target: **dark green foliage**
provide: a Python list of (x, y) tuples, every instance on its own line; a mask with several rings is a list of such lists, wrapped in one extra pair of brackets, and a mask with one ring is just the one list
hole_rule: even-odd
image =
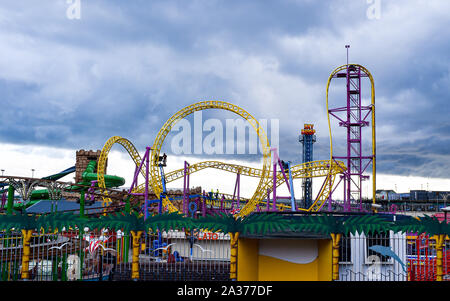
[(51, 214), (43, 215), (38, 218), (37, 223), (38, 228), (42, 228), (45, 230), (53, 231), (57, 229), (61, 230), (63, 228), (77, 228), (75, 227), (81, 228), (87, 223), (87, 219), (81, 217), (77, 215), (70, 213), (53, 213)]
[(406, 219), (396, 222), (393, 227), (395, 231), (402, 232), (409, 232), (426, 233), (432, 236), (442, 234), (450, 235), (450, 224), (443, 222), (439, 222), (438, 217), (433, 217), (426, 215), (424, 217), (420, 217), (420, 220), (411, 217), (411, 218)]
[(343, 225), (344, 218), (330, 215), (312, 215), (308, 216), (304, 216), (297, 218), (291, 220), (291, 226), (297, 231), (306, 231), (328, 235), (332, 233), (343, 233), (346, 231)]
[(331, 215), (312, 215), (308, 216), (303, 216), (299, 218), (292, 219), (291, 223), (293, 228), (298, 231), (308, 231), (328, 235), (332, 233), (348, 234), (349, 233), (355, 234), (356, 232), (361, 233), (369, 233), (385, 231), (390, 227), (391, 223), (379, 216), (375, 215), (364, 215), (348, 217)]
[(264, 235), (269, 232), (283, 231), (289, 228), (289, 221), (282, 216), (274, 214), (252, 214), (241, 219), (240, 218), (236, 219), (233, 215), (229, 215), (224, 213), (220, 213), (214, 216), (209, 216), (198, 219), (195, 223), (196, 227), (210, 230), (215, 232), (220, 231), (224, 233), (231, 233), (254, 234)]
[(344, 232), (341, 233), (349, 234), (347, 233), (355, 234), (357, 231), (360, 235), (361, 233), (370, 234), (376, 232), (382, 232), (390, 230), (392, 227), (392, 222), (388, 221), (385, 219), (377, 215), (362, 215), (358, 216), (353, 216), (344, 221)]
[(191, 220), (177, 213), (164, 213), (159, 215), (149, 216), (144, 222), (144, 218), (139, 216), (138, 214), (134, 212), (130, 213), (123, 211), (122, 212), (110, 214), (101, 218), (90, 221), (85, 225), (92, 229), (99, 229), (103, 228), (116, 229), (122, 229), (127, 232), (132, 231), (147, 231), (148, 229), (157, 230), (163, 230), (188, 228), (192, 225)]
[(0, 229), (5, 230), (9, 230), (13, 228), (17, 230), (28, 229), (37, 229), (38, 227), (37, 219), (37, 215), (31, 215), (20, 213), (16, 213), (18, 214), (2, 215), (0, 217)]
[(107, 228), (116, 230), (118, 229), (122, 229), (127, 232), (132, 230), (137, 231), (147, 231), (143, 222), (143, 218), (139, 218), (137, 213), (118, 212), (120, 213), (114, 213), (103, 216), (97, 219), (88, 220), (90, 221), (85, 225), (91, 229), (98, 229)]
[(40, 230), (41, 228), (52, 231), (59, 229), (72, 227), (81, 229), (86, 226), (92, 229), (108, 228), (113, 229), (122, 229), (126, 231), (146, 231), (150, 228), (154, 231), (158, 230), (203, 228), (212, 231), (220, 231), (226, 233), (235, 233), (264, 235), (271, 232), (282, 232), (287, 230), (306, 231), (328, 235), (332, 233), (346, 234), (382, 232), (390, 230), (397, 232), (411, 232), (426, 233), (430, 235), (445, 234), (450, 235), (450, 225), (440, 221), (435, 217), (425, 216), (419, 219), (413, 218), (404, 218), (395, 222), (391, 222), (378, 215), (368, 214), (348, 217), (332, 215), (309, 215), (292, 217), (268, 213), (253, 214), (237, 219), (232, 215), (221, 213), (214, 216), (206, 216), (194, 221), (177, 213), (167, 213), (151, 216), (146, 219), (134, 212), (130, 213), (124, 211), (93, 219), (83, 218), (70, 213), (54, 213), (45, 215), (23, 214), (0, 215), (0, 230), (9, 230), (13, 228), (17, 230), (28, 229)]
[(392, 227), (393, 232), (412, 232), (423, 233), (425, 229), (425, 227), (421, 222), (421, 221), (413, 217), (409, 217), (398, 221), (396, 221)]
[(178, 213), (164, 213), (148, 217), (145, 222), (146, 227), (152, 229), (153, 231), (160, 230), (165, 230), (176, 229), (180, 230), (183, 228), (192, 228), (193, 226), (192, 219), (184, 216)]
[(450, 235), (450, 225), (443, 221), (444, 222), (439, 222), (439, 220), (435, 217), (425, 216), (421, 218), (421, 223), (422, 223), (424, 227), (424, 232), (425, 232), (430, 235), (436, 235), (443, 234)]
[(0, 229), (8, 230), (14, 228), (20, 230), (24, 229), (31, 230), (39, 230), (42, 228), (45, 230), (52, 230), (65, 228), (72, 227), (81, 226), (84, 222), (80, 217), (70, 213), (55, 213), (51, 214), (45, 215), (25, 214), (0, 215)]
[(194, 222), (196, 228), (200, 228), (214, 232), (220, 231), (224, 233), (228, 233), (230, 232), (234, 233), (236, 232), (240, 232), (241, 228), (240, 223), (233, 215), (229, 215), (221, 212), (215, 215), (209, 215), (205, 217), (201, 217)]
[(283, 216), (279, 215), (271, 214), (253, 214), (246, 217), (242, 221), (243, 225), (243, 229), (242, 234), (252, 234), (265, 235), (266, 233), (277, 232), (281, 232), (285, 231), (290, 228), (289, 220), (285, 219)]

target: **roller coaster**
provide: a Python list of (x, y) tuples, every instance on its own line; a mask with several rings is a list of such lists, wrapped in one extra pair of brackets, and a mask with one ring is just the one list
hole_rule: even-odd
[[(105, 187), (104, 173), (109, 152), (114, 144), (120, 144), (128, 153), (136, 166), (135, 177), (139, 172), (149, 181), (136, 186), (131, 192), (136, 194), (144, 193), (145, 189), (151, 190), (158, 198), (162, 198), (162, 205), (169, 212), (176, 212), (180, 210), (174, 206), (169, 198), (163, 194), (162, 174), (158, 166), (158, 159), (161, 153), (161, 148), (165, 139), (175, 124), (180, 120), (197, 111), (212, 109), (226, 110), (241, 116), (251, 125), (257, 134), (262, 147), (263, 159), (263, 168), (256, 168), (217, 161), (207, 161), (196, 163), (184, 168), (169, 172), (164, 175), (164, 182), (169, 183), (205, 169), (215, 169), (259, 179), (259, 183), (252, 197), (245, 201), (245, 205), (236, 213), (236, 217), (243, 217), (254, 211), (257, 206), (264, 204), (267, 195), (285, 182), (290, 190), (285, 172), (276, 173), (276, 160), (274, 160), (274, 169), (271, 169), (271, 149), (265, 132), (256, 119), (245, 110), (233, 104), (222, 101), (201, 101), (188, 106), (175, 113), (163, 126), (158, 133), (151, 148), (150, 159), (147, 166), (134, 145), (126, 138), (116, 136), (109, 138), (102, 149), (97, 168), (98, 178), (98, 187), (102, 190), (104, 206), (108, 206), (112, 202)], [(320, 177), (326, 177), (317, 196), (309, 208), (294, 208), (295, 210), (315, 212), (320, 210), (330, 195), (336, 176), (346, 170), (345, 163), (335, 160), (321, 160), (296, 165), (291, 167), (290, 174), (293, 179)], [(282, 210), (293, 210), (292, 206), (278, 204), (277, 209)]]
[[(134, 179), (127, 196), (145, 195), (145, 206), (147, 206), (148, 195), (153, 194), (160, 203), (160, 208), (169, 212), (181, 211), (166, 194), (166, 184), (184, 178), (186, 187), (186, 177), (206, 169), (214, 169), (236, 174), (238, 183), (241, 175), (258, 179), (258, 185), (250, 198), (241, 198), (238, 191), (237, 202), (239, 210), (234, 212), (236, 217), (243, 217), (266, 205), (269, 210), (269, 202), (272, 201), (272, 211), (281, 210), (317, 212), (328, 202), (330, 210), (333, 192), (340, 182), (344, 181), (344, 205), (350, 208), (350, 203), (361, 202), (361, 181), (369, 177), (362, 174), (372, 163), (373, 181), (373, 192), (376, 186), (375, 145), (375, 102), (373, 78), (367, 69), (360, 65), (348, 64), (337, 68), (330, 74), (326, 89), (326, 102), (330, 139), (330, 160), (312, 161), (292, 166), (281, 161), (275, 149), (271, 148), (265, 131), (256, 118), (242, 108), (229, 102), (214, 100), (197, 102), (181, 109), (168, 119), (159, 130), (151, 147), (147, 147), (145, 155), (141, 156), (131, 141), (124, 137), (114, 136), (108, 139), (102, 149), (98, 159), (95, 173), (95, 161), (91, 162), (83, 175), (83, 182), (74, 186), (69, 183), (52, 185), (42, 178), (40, 186), (46, 187), (48, 192), (65, 189), (70, 186), (70, 190), (82, 188), (82, 195), (86, 192), (101, 196), (103, 208), (112, 204), (111, 187), (118, 187), (124, 184), (124, 178), (106, 175), (106, 166), (110, 150), (115, 144), (119, 144), (127, 151), (135, 166)], [(257, 168), (217, 161), (204, 161), (189, 165), (186, 161), (184, 168), (167, 172), (163, 170), (160, 160), (162, 147), (169, 133), (179, 121), (196, 112), (206, 110), (219, 110), (231, 112), (244, 119), (254, 130), (259, 140), (262, 154), (262, 167)], [(315, 198), (303, 208), (296, 206), (293, 185), (293, 179), (309, 179), (322, 177), (324, 180)], [(329, 109), (329, 89), (332, 78), (347, 78), (347, 106)], [(333, 146), (330, 119), (331, 115), (339, 120), (339, 125), (347, 129), (347, 156), (336, 156), (333, 150)], [(366, 119), (371, 115), (372, 135), (372, 156), (364, 156), (361, 152), (361, 128), (370, 124)], [(371, 84), (371, 105), (361, 106), (361, 77), (369, 77)], [(283, 198), (276, 195), (276, 189), (284, 184), (286, 185), (291, 196), (291, 204), (276, 201)], [(222, 198), (234, 203), (235, 195), (222, 194)], [(12, 186), (21, 189), (12, 177), (5, 177)], [(184, 187), (183, 213), (186, 213), (186, 192), (189, 188)], [(217, 198), (206, 200), (210, 206), (217, 206)], [(336, 115), (342, 112), (347, 112), (347, 121)], [(37, 185), (31, 179), (26, 184), (23, 179), (21, 184)], [(145, 179), (144, 183), (138, 184), (139, 174)], [(336, 175), (340, 175), (340, 181), (335, 185)], [(27, 191), (33, 192), (33, 187), (27, 187)], [(361, 160), (368, 160), (367, 164), (363, 165)], [(53, 196), (49, 195), (52, 200), (60, 195)], [(118, 203), (124, 204), (123, 200)], [(271, 192), (273, 196), (270, 201)], [(373, 196), (375, 203), (375, 192)]]

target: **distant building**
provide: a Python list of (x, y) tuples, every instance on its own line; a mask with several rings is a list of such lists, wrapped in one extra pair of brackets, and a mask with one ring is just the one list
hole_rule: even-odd
[(399, 195), (395, 191), (391, 190), (377, 190), (376, 193), (376, 199), (381, 200), (389, 201), (393, 201), (400, 200), (401, 199)]
[(406, 193), (398, 193), (399, 199), (400, 200), (405, 201), (410, 200), (410, 193), (408, 192)]
[(450, 191), (436, 191), (416, 190), (411, 190), (410, 193), (410, 200), (413, 201), (445, 201), (450, 200)]
[(450, 192), (448, 191), (429, 191), (428, 194), (428, 200), (450, 200)]
[(428, 200), (428, 195), (427, 191), (423, 190), (410, 190), (410, 199), (411, 201), (424, 200)]

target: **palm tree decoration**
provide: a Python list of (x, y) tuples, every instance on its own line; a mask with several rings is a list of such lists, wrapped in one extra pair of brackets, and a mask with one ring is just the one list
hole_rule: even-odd
[(288, 220), (279, 215), (271, 214), (267, 213), (263, 214), (254, 214), (241, 218), (236, 218), (232, 215), (229, 215), (225, 213), (220, 213), (214, 216), (208, 216), (198, 219), (195, 223), (198, 228), (203, 228), (215, 232), (220, 231), (224, 233), (228, 233), (230, 236), (230, 280), (237, 280), (237, 261), (238, 239), (240, 234), (258, 234), (263, 235), (268, 232), (283, 231), (290, 227)]
[(1, 216), (0, 221), (0, 229), (10, 230), (11, 229), (21, 229), (22, 236), (23, 242), (22, 241), (23, 249), (22, 262), (21, 279), (29, 279), (29, 269), (30, 247), (30, 242), (33, 231), (37, 228), (36, 215), (28, 215), (23, 213), (21, 214), (16, 214)]
[(424, 217), (416, 218), (410, 218), (401, 220), (395, 223), (393, 228), (400, 232), (409, 232), (426, 233), (432, 236), (436, 236), (436, 281), (443, 281), (443, 248), (446, 236), (450, 235), (450, 225), (446, 221), (440, 222), (436, 217), (432, 217), (425, 215)]
[(140, 217), (138, 213), (134, 212), (130, 213), (124, 211), (117, 214), (111, 214), (93, 221), (87, 225), (91, 228), (100, 228), (121, 229), (125, 232), (130, 232), (132, 236), (132, 248), (133, 252), (132, 261), (132, 278), (137, 280), (139, 277), (139, 245), (142, 234), (146, 232), (150, 229), (154, 231), (158, 230), (160, 231), (192, 226), (191, 220), (177, 213), (165, 213), (158, 215), (150, 216), (146, 219)]
[(72, 213), (50, 213), (52, 214), (42, 215), (38, 218), (36, 222), (38, 229), (43, 229), (47, 231), (56, 231), (60, 229), (67, 228), (82, 228), (84, 225), (89, 223), (88, 220)]
[(29, 277), (30, 242), (33, 232), (42, 228), (46, 230), (50, 229), (55, 230), (59, 228), (71, 226), (78, 226), (82, 224), (82, 221), (76, 216), (70, 213), (62, 214), (39, 215), (31, 214), (19, 214), (5, 215), (0, 217), (0, 229), (21, 229), (23, 241), (22, 270), (21, 268), (22, 279), (28, 279)]
[(348, 217), (344, 216), (328, 215), (311, 215), (291, 219), (291, 226), (298, 231), (309, 231), (326, 235), (330, 235), (332, 240), (332, 280), (339, 280), (339, 248), (342, 235), (355, 234), (356, 232), (361, 233), (367, 233), (385, 231), (391, 223), (376, 215), (364, 215)]

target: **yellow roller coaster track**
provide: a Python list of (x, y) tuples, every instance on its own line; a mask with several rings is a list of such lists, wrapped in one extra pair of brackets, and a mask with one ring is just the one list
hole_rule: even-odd
[[(193, 164), (189, 166), (189, 174), (208, 168), (213, 168), (261, 179), (253, 195), (236, 216), (243, 217), (253, 212), (257, 204), (262, 205), (268, 191), (273, 191), (273, 184), (270, 166), (270, 146), (266, 135), (256, 119), (247, 112), (236, 105), (221, 101), (203, 101), (191, 105), (180, 110), (167, 121), (158, 133), (151, 149), (149, 172), (151, 189), (159, 199), (162, 189), (162, 183), (157, 162), (164, 140), (176, 122), (197, 111), (209, 109), (220, 109), (232, 112), (240, 116), (249, 122), (256, 132), (262, 145), (263, 155), (263, 165), (262, 169), (215, 161), (206, 161)], [(327, 199), (334, 183), (335, 175), (345, 170), (345, 165), (341, 162), (322, 160), (296, 165), (291, 168), (292, 178), (319, 177), (326, 177), (318, 196), (310, 208), (300, 210), (309, 211), (318, 211)], [(99, 187), (105, 187), (104, 173), (108, 154), (113, 144), (118, 143), (126, 149), (132, 158), (136, 166), (140, 165), (142, 160), (133, 144), (125, 138), (114, 136), (105, 143), (98, 162), (98, 172)], [(165, 174), (166, 184), (184, 177), (184, 168), (170, 172)], [(179, 211), (166, 196), (163, 200), (163, 206), (170, 212)], [(276, 184), (278, 188), (285, 180), (281, 173), (278, 173)], [(141, 184), (132, 191), (136, 192), (143, 192), (146, 184)], [(278, 208), (282, 210), (291, 207), (278, 203)], [(108, 197), (104, 197), (104, 204), (108, 205), (111, 201)], [(140, 172), (145, 176), (143, 167)]]
[[(342, 173), (346, 168), (343, 162), (335, 161), (334, 160), (330, 170), (329, 160), (321, 160), (295, 165), (291, 167), (291, 171), (293, 179), (317, 177), (322, 177), (327, 176), (331, 171), (332, 181), (336, 174)], [(217, 169), (236, 174), (239, 173), (245, 176), (260, 178), (262, 174), (262, 170), (261, 169), (223, 162), (217, 161), (204, 161), (192, 164), (188, 168), (188, 175), (210, 168)], [(298, 210), (311, 211), (318, 211), (327, 199), (330, 191), (323, 187), (323, 197), (321, 192), (317, 199), (310, 208), (300, 209)], [(165, 174), (166, 184), (180, 179), (184, 177), (184, 168), (172, 171)], [(282, 173), (277, 173), (277, 188), (286, 181)], [(273, 190), (273, 181), (269, 181), (264, 187), (266, 193)], [(281, 210), (283, 209), (290, 209), (291, 205), (280, 204), (275, 205)], [(136, 191), (142, 192), (145, 188), (144, 183), (137, 187)], [(264, 205), (263, 201), (259, 200), (257, 203), (260, 205)], [(221, 195), (229, 196), (233, 197), (230, 195), (221, 193)], [(241, 197), (241, 200), (249, 200)]]
[[(262, 191), (261, 187), (265, 186), (266, 182), (270, 180), (269, 176), (270, 170), (270, 148), (268, 139), (264, 130), (253, 116), (243, 109), (233, 104), (222, 101), (201, 101), (188, 106), (182, 109), (172, 116), (163, 126), (158, 133), (151, 148), (151, 152), (150, 175), (153, 192), (159, 197), (162, 191), (161, 177), (159, 171), (155, 158), (158, 158), (161, 150), (162, 145), (166, 137), (173, 127), (178, 121), (195, 112), (211, 109), (219, 109), (228, 111), (237, 114), (247, 121), (253, 128), (257, 134), (262, 147), (263, 161), (262, 173), (258, 187), (248, 203), (241, 209), (240, 214), (244, 216), (249, 214), (255, 209), (257, 201), (258, 201), (264, 197), (264, 191)], [(163, 201), (163, 206), (168, 208), (169, 212), (177, 211), (177, 210), (166, 197)]]
[[(105, 172), (108, 155), (111, 149), (114, 144), (119, 144), (125, 148), (130, 156), (134, 162), (136, 166), (140, 166), (142, 160), (137, 150), (133, 144), (127, 139), (122, 137), (117, 136), (113, 136), (106, 142), (102, 149), (98, 162), (97, 169), (98, 185), (105, 196), (103, 196), (103, 206), (107, 206), (111, 203), (111, 199), (108, 197), (108, 193), (106, 189), (106, 185), (104, 176)], [(142, 167), (141, 172), (145, 178), (145, 166)]]
[[(311, 211), (318, 211), (327, 199), (330, 192), (329, 187), (334, 181), (335, 175), (341, 173), (346, 170), (344, 163), (339, 161), (334, 161), (330, 167), (330, 160), (320, 160), (296, 165), (291, 167), (291, 171), (293, 179), (330, 176), (330, 178), (325, 180), (327, 183), (319, 193), (319, 196), (310, 208), (300, 209), (298, 210)], [(188, 171), (191, 174), (207, 168), (213, 168), (252, 177), (261, 178), (262, 170), (255, 168), (222, 162), (216, 161), (204, 161), (190, 165)], [(170, 172), (166, 174), (166, 182), (168, 183), (184, 177), (184, 168)], [(277, 173), (277, 188), (284, 183), (285, 179), (282, 173)], [(263, 188), (266, 193), (273, 190), (273, 181), (269, 180)], [(292, 208), (288, 205), (279, 204), (278, 207), (289, 209)], [(260, 199), (258, 204), (262, 205), (263, 203)]]

